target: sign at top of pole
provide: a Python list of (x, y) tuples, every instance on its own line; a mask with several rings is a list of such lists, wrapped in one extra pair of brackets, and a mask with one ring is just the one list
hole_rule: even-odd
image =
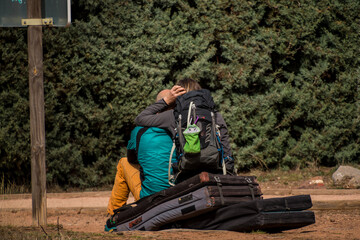
[[(63, 27), (71, 25), (71, 0), (42, 0), (42, 16), (43, 20), (39, 19), (39, 24), (35, 21), (28, 19), (27, 12), (27, 0), (0, 0), (0, 27), (25, 27), (28, 25), (51, 25), (57, 27)], [(48, 23), (50, 18), (51, 24)]]

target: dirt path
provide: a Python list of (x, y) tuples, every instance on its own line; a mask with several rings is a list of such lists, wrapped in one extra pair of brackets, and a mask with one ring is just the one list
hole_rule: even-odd
[[(356, 208), (360, 208), (360, 190), (326, 189), (310, 189), (306, 190), (302, 189), (275, 189), (273, 190), (269, 189), (267, 190), (263, 190), (264, 198), (269, 198), (307, 194), (311, 195), (312, 200), (314, 205), (313, 209), (335, 209)], [(104, 191), (102, 192), (65, 193), (51, 193), (47, 194), (47, 209), (73, 209), (106, 208), (111, 191)], [(31, 194), (16, 194), (12, 195), (0, 195), (0, 210), (26, 210), (31, 209), (32, 205)], [(130, 198), (128, 202), (133, 202), (133, 198)]]
[[(315, 213), (316, 219), (316, 224), (299, 229), (287, 231), (275, 234), (259, 233), (242, 233), (223, 231), (201, 231), (179, 230), (152, 232), (125, 232), (124, 235), (130, 237), (138, 236), (147, 239), (196, 239), (203, 238), (218, 240), (246, 238), (247, 239), (272, 239), (276, 238), (291, 239), (360, 239), (360, 190), (341, 190), (311, 189), (307, 190), (299, 189), (292, 190), (286, 189), (278, 189), (274, 190), (269, 189), (263, 190), (264, 198), (287, 196), (306, 194), (310, 194), (314, 205), (312, 209)], [(85, 232), (103, 233), (104, 225), (107, 219), (106, 212), (106, 206), (111, 192), (89, 192), (87, 193), (73, 193), (51, 194), (47, 194), (47, 218), (48, 224), (56, 225), (59, 223), (65, 229), (74, 231)], [(32, 222), (31, 201), (31, 194), (23, 195), (0, 195), (0, 225), (5, 226), (9, 225), (16, 226), (31, 226)]]

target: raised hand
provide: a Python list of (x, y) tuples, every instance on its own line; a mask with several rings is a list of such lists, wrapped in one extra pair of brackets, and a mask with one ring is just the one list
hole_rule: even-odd
[(172, 105), (175, 101), (177, 97), (182, 95), (186, 93), (186, 90), (182, 87), (178, 85), (174, 85), (164, 98), (164, 100), (168, 105)]

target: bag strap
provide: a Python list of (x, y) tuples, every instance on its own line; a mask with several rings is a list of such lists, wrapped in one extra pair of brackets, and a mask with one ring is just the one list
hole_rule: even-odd
[(175, 149), (175, 142), (173, 142), (173, 144), (170, 155), (169, 159), (168, 174), (168, 182), (170, 186), (175, 186), (175, 176), (171, 174), (172, 161), (172, 157)]
[(216, 146), (219, 152), (220, 156), (220, 163), (223, 173), (223, 175), (225, 175), (227, 174), (225, 160), (224, 162), (223, 149), (220, 139), (220, 130), (219, 132), (216, 124), (215, 121), (215, 116), (214, 112), (211, 112), (212, 123), (211, 127), (212, 129), (212, 136), (210, 137), (213, 137), (215, 142), (216, 142)]
[[(187, 120), (187, 126), (188, 128), (190, 124), (191, 126), (191, 116), (193, 119), (194, 124), (196, 120), (196, 118), (195, 120), (196, 116), (196, 106), (193, 102), (192, 100), (189, 105)], [(191, 115), (192, 113), (192, 117)]]
[(254, 188), (253, 184), (249, 183), (248, 186), (251, 194), (252, 200), (255, 200)]
[(216, 182), (218, 188), (221, 201), (221, 205), (224, 205), (225, 204), (224, 197), (222, 189), (222, 185), (221, 180), (218, 176), (214, 176), (214, 178)]
[[(182, 116), (183, 115), (179, 114), (178, 119), (176, 131), (177, 133), (173, 140), (173, 145), (169, 159), (168, 176), (168, 182), (171, 186), (175, 186), (175, 183), (177, 178), (181, 172), (181, 169), (179, 169), (180, 171), (175, 175), (171, 175), (172, 160), (173, 152), (176, 149), (175, 138), (178, 138), (180, 146), (180, 149), (183, 149), (184, 145), (184, 142), (182, 130)], [(178, 153), (181, 155), (177, 156), (178, 160), (178, 166), (179, 166), (181, 161), (181, 157), (179, 157), (183, 154), (183, 150), (179, 151)]]
[(138, 152), (140, 140), (141, 137), (146, 131), (149, 127), (144, 127), (140, 129), (139, 130), (136, 134), (135, 147), (135, 149), (127, 149), (127, 154), (128, 162), (132, 164), (139, 164), (138, 159)]
[(150, 128), (148, 127), (144, 127), (142, 128), (138, 131), (138, 132), (136, 136), (136, 157), (138, 157), (138, 151), (140, 143), (141, 136)]

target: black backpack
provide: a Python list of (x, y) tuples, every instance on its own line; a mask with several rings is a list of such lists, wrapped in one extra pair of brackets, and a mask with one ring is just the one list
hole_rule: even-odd
[[(226, 174), (226, 171), (223, 171), (224, 167), (222, 146), (220, 140), (215, 121), (215, 105), (209, 90), (201, 89), (202, 90), (191, 91), (181, 96), (177, 97), (174, 112), (176, 124), (176, 130), (175, 143), (177, 154), (177, 164), (178, 172), (175, 178), (177, 180), (177, 175), (184, 173), (188, 178), (200, 172), (205, 171), (213, 173), (222, 173)], [(187, 132), (194, 133), (190, 140), (187, 137)], [(197, 146), (197, 151), (193, 149), (194, 141)]]

